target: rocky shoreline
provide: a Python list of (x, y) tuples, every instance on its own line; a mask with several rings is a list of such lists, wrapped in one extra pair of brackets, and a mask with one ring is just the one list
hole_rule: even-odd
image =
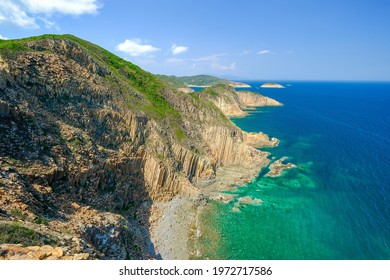
[[(255, 178), (262, 168), (266, 166), (269, 161), (265, 160), (255, 167), (250, 169), (232, 165), (219, 168), (215, 180), (203, 182), (197, 186), (201, 192), (197, 197), (179, 196), (167, 202), (155, 204), (152, 209), (152, 213), (150, 223), (151, 240), (154, 245), (154, 251), (157, 259), (176, 260), (183, 260), (197, 258), (201, 257), (201, 252), (198, 251), (195, 244), (197, 239), (201, 234), (201, 230), (199, 227), (199, 218), (201, 214), (206, 208), (209, 200), (213, 200), (223, 203), (228, 203), (235, 199), (235, 195), (226, 194), (222, 192), (231, 188), (248, 183)], [(261, 203), (258, 200), (254, 203)]]

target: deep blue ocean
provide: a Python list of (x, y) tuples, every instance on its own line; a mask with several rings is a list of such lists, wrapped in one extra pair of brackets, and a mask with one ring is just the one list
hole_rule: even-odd
[[(232, 119), (235, 124), (246, 131), (262, 131), (270, 136), (280, 139), (279, 147), (264, 149), (270, 153), (271, 162), (287, 155), (287, 161), (296, 164), (298, 168), (286, 170), (277, 178), (265, 177), (267, 167), (249, 184), (231, 191), (237, 195), (235, 200), (227, 204), (212, 202), (201, 217), (202, 225), (202, 235), (198, 241), (199, 258), (222, 259), (390, 259), (390, 83), (366, 82), (280, 82), (287, 88), (281, 89), (259, 89), (262, 81), (244, 81), (252, 86), (252, 90), (273, 98), (285, 105), (281, 107), (262, 107), (249, 111), (248, 117)], [(239, 212), (232, 212), (235, 203), (243, 196), (264, 200), (261, 205), (242, 205)]]

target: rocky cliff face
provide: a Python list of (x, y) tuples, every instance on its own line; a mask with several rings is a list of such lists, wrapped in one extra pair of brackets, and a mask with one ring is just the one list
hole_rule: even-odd
[[(29, 242), (24, 246), (36, 246), (53, 245), (61, 246), (64, 258), (82, 254), (84, 258), (123, 259), (128, 258), (137, 259), (154, 258), (153, 245), (149, 239), (149, 219), (151, 206), (154, 202), (170, 200), (178, 194), (195, 196), (202, 191), (194, 183), (213, 179), (220, 165), (237, 165), (260, 169), (268, 161), (267, 154), (253, 148), (268, 144), (268, 139), (249, 136), (228, 120), (215, 105), (206, 98), (192, 94), (183, 94), (168, 87), (156, 77), (92, 44), (70, 35), (62, 36), (43, 36), (0, 44), (0, 221), (19, 221), (18, 225), (8, 224), (6, 229), (12, 232), (20, 232), (20, 226), (24, 231), (41, 236), (35, 241)], [(8, 236), (0, 235), (0, 243), (19, 243)], [(249, 97), (245, 97), (248, 102), (255, 102)]]
[(237, 91), (236, 93), (239, 99), (241, 104), (246, 107), (269, 106), (281, 106), (283, 105), (279, 102), (271, 98), (249, 91)]
[(249, 91), (235, 91), (235, 89), (229, 85), (217, 85), (205, 89), (199, 92), (198, 96), (209, 100), (223, 112), (226, 116), (231, 117), (239, 117), (247, 115), (243, 110), (247, 109), (249, 107), (272, 106), (282, 106), (282, 104), (275, 100), (271, 98), (263, 96), (257, 93)]

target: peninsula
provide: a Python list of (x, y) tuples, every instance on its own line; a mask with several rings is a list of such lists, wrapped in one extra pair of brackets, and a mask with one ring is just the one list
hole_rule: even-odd
[(196, 87), (203, 88), (209, 87), (215, 85), (223, 84), (224, 85), (229, 85), (235, 88), (250, 88), (251, 86), (247, 84), (240, 82), (232, 81), (212, 76), (208, 75), (186, 76), (181, 77), (162, 75), (156, 75), (170, 85), (176, 88)]

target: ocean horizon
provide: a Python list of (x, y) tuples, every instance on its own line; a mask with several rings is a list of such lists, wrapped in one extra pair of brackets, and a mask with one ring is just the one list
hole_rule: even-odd
[[(270, 170), (266, 166), (251, 183), (233, 188), (228, 192), (235, 195), (235, 199), (229, 203), (211, 202), (201, 216), (201, 236), (196, 242), (199, 259), (295, 259), (299, 260), (314, 259), (390, 259), (390, 173), (388, 169), (390, 163), (390, 82), (310, 81), (294, 81), (278, 82), (286, 87), (282, 89), (259, 88), (263, 81), (241, 81), (252, 85), (252, 90), (279, 101), (285, 105), (281, 107), (261, 107), (248, 111), (248, 117), (231, 119), (238, 126), (248, 132), (263, 132), (280, 140), (278, 147), (262, 149), (270, 153), (271, 163), (283, 157), (298, 167), (283, 171), (281, 176), (273, 178), (264, 175)], [(239, 199), (246, 196), (264, 201), (259, 205), (243, 204)], [(238, 205), (239, 211), (231, 211)]]

